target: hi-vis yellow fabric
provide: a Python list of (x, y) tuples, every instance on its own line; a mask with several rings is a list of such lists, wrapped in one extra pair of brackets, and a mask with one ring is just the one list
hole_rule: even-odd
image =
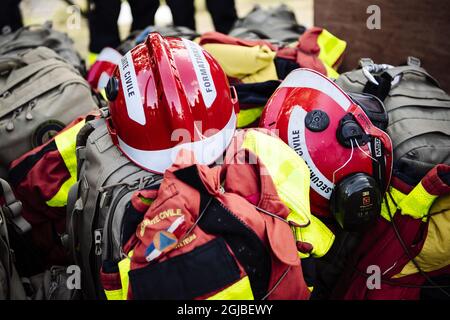
[(312, 255), (318, 257), (323, 256), (330, 248), (334, 240), (334, 234), (318, 219), (313, 216), (310, 211), (309, 201), (310, 181), (310, 172), (304, 160), (297, 155), (288, 145), (276, 137), (265, 134), (255, 130), (248, 130), (242, 143), (242, 147), (256, 154), (265, 166), (274, 183), (280, 198), (291, 211), (287, 219), (303, 227), (295, 228), (296, 240), (311, 243), (313, 247)]
[(342, 40), (335, 36), (325, 29), (323, 29), (321, 33), (317, 38), (317, 42), (320, 48), (319, 58), (324, 64), (327, 70), (327, 76), (332, 78), (336, 78), (340, 75), (335, 71), (338, 66), (337, 62), (339, 61), (343, 54), (346, 48), (346, 42)]
[(118, 290), (104, 290), (107, 300), (123, 300), (122, 291), (124, 290), (120, 289), (116, 289)]
[(133, 251), (131, 251), (126, 258), (122, 259), (118, 264), (119, 271), (121, 282), (121, 289), (113, 290), (104, 290), (106, 296), (108, 300), (127, 300), (128, 293), (129, 281), (128, 274), (130, 270), (131, 258), (133, 254)]
[(64, 182), (58, 191), (50, 200), (46, 201), (46, 204), (51, 207), (62, 207), (66, 206), (67, 202), (68, 193), (71, 186), (75, 184), (77, 180), (77, 169), (76, 146), (76, 137), (78, 133), (85, 123), (85, 119), (79, 122), (79, 123), (55, 136), (55, 142), (58, 150), (64, 162), (66, 167), (70, 174), (70, 178)]
[(255, 107), (253, 108), (245, 109), (241, 109), (238, 115), (237, 127), (240, 128), (245, 127), (251, 124), (260, 118), (263, 108), (264, 107)]
[(251, 289), (250, 282), (248, 276), (246, 276), (241, 279), (232, 285), (223, 290), (216, 294), (208, 298), (207, 300), (255, 300)]
[(93, 65), (97, 59), (98, 55), (98, 53), (89, 52), (87, 62), (89, 67)]
[[(424, 272), (431, 272), (450, 265), (450, 194), (437, 199), (431, 207), (427, 235), (422, 250), (415, 258), (415, 260)], [(418, 271), (413, 262), (409, 261), (404, 267), (400, 273), (394, 276), (395, 279), (417, 273)]]
[[(408, 195), (406, 195), (391, 186), (389, 190), (392, 197), (394, 201), (388, 195), (387, 197), (390, 211), (393, 216), (398, 209), (400, 210), (401, 214), (410, 216), (415, 219), (425, 219), (433, 203), (437, 198), (437, 196), (430, 194), (426, 191), (420, 182)], [(390, 221), (389, 213), (388, 213), (386, 201), (383, 201), (381, 212), (381, 216), (387, 220)], [(397, 203), (397, 207), (393, 202)]]
[(260, 46), (247, 47), (243, 46), (227, 44), (216, 44), (208, 43), (203, 45), (203, 48), (215, 58), (228, 76), (239, 79), (244, 83), (251, 83), (262, 82), (270, 80), (277, 80), (278, 78), (274, 61), (276, 53), (268, 47), (264, 45)]
[(329, 250), (334, 242), (335, 236), (325, 224), (312, 214), (311, 216), (311, 222), (308, 226), (300, 228), (294, 228), (295, 237), (297, 241), (307, 242), (313, 245), (313, 248), (310, 254), (306, 254), (299, 252), (300, 258), (305, 258), (311, 255), (316, 258), (319, 258), (325, 255)]
[(325, 63), (324, 64), (327, 74), (328, 77), (333, 79), (337, 79), (339, 77), (339, 73), (336, 70), (329, 66)]

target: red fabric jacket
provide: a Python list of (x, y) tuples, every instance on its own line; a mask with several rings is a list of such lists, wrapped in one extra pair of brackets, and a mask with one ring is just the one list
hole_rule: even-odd
[[(270, 292), (268, 299), (309, 299), (309, 291), (303, 279), (301, 265), (292, 231), (287, 223), (257, 210), (255, 205), (284, 219), (289, 215), (289, 210), (278, 197), (275, 187), (269, 175), (264, 174), (263, 164), (226, 164), (221, 167), (210, 168), (202, 165), (186, 165), (192, 157), (189, 153), (182, 150), (174, 166), (166, 171), (156, 199), (145, 213), (143, 222), (139, 225), (135, 235), (128, 243), (126, 250), (134, 249), (131, 263), (130, 282), (134, 297), (136, 294), (135, 290), (142, 290), (142, 285), (133, 286), (133, 282), (138, 280), (133, 272), (140, 274), (139, 283), (145, 282), (142, 273), (158, 269), (158, 264), (177, 259), (218, 239), (225, 239), (229, 251), (239, 266), (240, 278), (248, 274), (254, 295), (257, 299)], [(168, 217), (158, 221), (159, 214), (170, 211), (183, 213), (184, 223), (172, 233), (179, 239), (191, 228), (196, 239), (176, 249), (171, 248), (153, 260), (150, 265), (146, 259), (153, 250), (157, 231), (168, 230), (178, 217)], [(267, 254), (266, 258), (246, 264), (241, 255), (241, 250), (251, 250), (252, 245), (240, 248), (240, 244), (249, 241), (248, 230), (257, 235)], [(210, 296), (224, 289), (217, 287), (209, 293), (203, 292), (194, 298), (201, 299)], [(265, 260), (267, 269), (260, 269), (254, 273), (251, 265), (262, 267)], [(240, 221), (233, 228), (229, 227), (236, 221)], [(142, 298), (146, 294), (141, 292), (138, 298)], [(262, 279), (267, 276), (267, 283)], [(261, 250), (253, 253), (261, 254)], [(223, 188), (220, 181), (224, 181)], [(211, 201), (206, 207), (207, 201)]]
[[(411, 299), (416, 300), (420, 298), (420, 286), (425, 284), (429, 285), (423, 276), (418, 273), (394, 279), (392, 277), (400, 272), (410, 260), (395, 233), (392, 223), (383, 218), (379, 217), (375, 226), (368, 231), (355, 253), (351, 264), (354, 268), (348, 267), (336, 287), (333, 297), (337, 299), (353, 300), (358, 299), (375, 299), (392, 300)], [(397, 212), (394, 216), (394, 222), (412, 257), (416, 256), (421, 250), (427, 237), (428, 223)], [(450, 172), (450, 166), (444, 165), (438, 165), (423, 178), (421, 183), (429, 194), (442, 195), (450, 193), (450, 186), (440, 178), (439, 172)], [(381, 289), (369, 289), (367, 285), (368, 274), (366, 273), (367, 268), (372, 265), (378, 266), (382, 274)], [(403, 193), (408, 194), (413, 188), (398, 180), (393, 180), (392, 185)], [(450, 274), (450, 266), (426, 274), (431, 277), (444, 274)]]
[[(40, 250), (40, 254), (48, 266), (55, 265), (63, 265), (69, 263), (64, 249), (61, 244), (59, 236), (65, 231), (66, 206), (56, 207), (48, 206), (46, 202), (56, 194), (63, 184), (71, 176), (57, 148), (54, 137), (46, 143), (28, 152), (11, 163), (9, 174), (9, 180), (17, 199), (21, 201), (23, 206), (23, 216), (32, 226), (32, 238), (35, 245)], [(69, 124), (62, 132), (80, 122), (84, 118), (78, 118)]]

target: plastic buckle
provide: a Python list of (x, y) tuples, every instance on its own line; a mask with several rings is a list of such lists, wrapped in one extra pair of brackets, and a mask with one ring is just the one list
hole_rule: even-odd
[(362, 68), (366, 66), (373, 65), (374, 63), (374, 61), (372, 59), (368, 58), (362, 58), (359, 60), (359, 64), (361, 68)]
[(412, 56), (408, 56), (407, 59), (407, 65), (411, 66), (420, 67), (421, 65), (421, 60), (419, 58)]
[(22, 205), (23, 204), (19, 201), (17, 200), (7, 205), (1, 206), (0, 209), (1, 212), (8, 221), (14, 226), (18, 233), (23, 234), (24, 234), (30, 231), (32, 227), (31, 226), (21, 215)]

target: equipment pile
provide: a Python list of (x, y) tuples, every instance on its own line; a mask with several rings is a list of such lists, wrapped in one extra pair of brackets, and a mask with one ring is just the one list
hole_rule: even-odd
[[(201, 35), (183, 27), (149, 27), (130, 36), (117, 48), (105, 48), (88, 71), (67, 35), (53, 30), (50, 23), (28, 27), (0, 37), (0, 299), (107, 299), (111, 300), (154, 299), (448, 299), (450, 295), (450, 96), (439, 87), (439, 83), (422, 67), (418, 58), (408, 57), (405, 66), (390, 66), (362, 58), (358, 69), (338, 75), (347, 44), (323, 28), (300, 26), (286, 5), (266, 10), (256, 7), (247, 16), (239, 20), (228, 35), (210, 31)], [(372, 284), (372, 272), (378, 272), (380, 278)]]

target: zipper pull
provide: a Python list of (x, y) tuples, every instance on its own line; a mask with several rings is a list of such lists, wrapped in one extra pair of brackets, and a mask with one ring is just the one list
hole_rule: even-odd
[(26, 120), (30, 121), (33, 120), (33, 115), (31, 114), (31, 110), (35, 107), (36, 103), (36, 102), (35, 98), (34, 100), (30, 101), (27, 108), (26, 115)]
[(98, 256), (102, 255), (102, 229), (96, 229), (98, 230), (94, 230), (94, 241), (95, 255)]
[(21, 110), (21, 108), (14, 110), (11, 119), (9, 121), (6, 126), (6, 130), (9, 131), (13, 131), (15, 127), (14, 125), (14, 121), (19, 114), (20, 114)]

